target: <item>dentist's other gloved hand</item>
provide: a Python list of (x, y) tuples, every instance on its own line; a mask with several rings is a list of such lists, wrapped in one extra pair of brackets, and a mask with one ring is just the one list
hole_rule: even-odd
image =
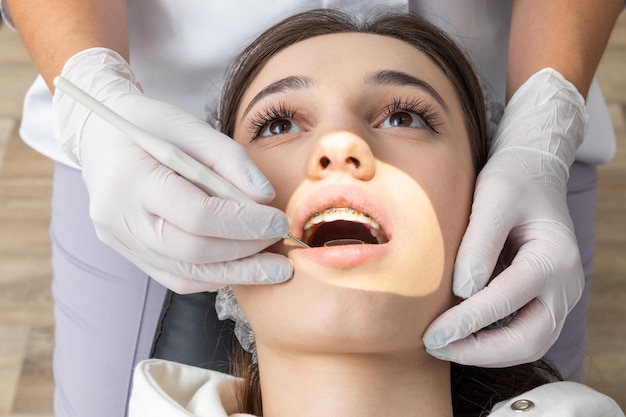
[[(470, 221), (457, 256), (454, 274), (454, 293), (465, 300), (436, 319), (423, 336), (428, 352), (439, 358), (463, 364), (487, 367), (504, 367), (540, 359), (558, 337), (568, 313), (578, 301), (584, 286), (584, 276), (578, 248), (566, 201), (567, 182), (577, 147), (581, 144), (586, 130), (587, 118), (584, 100), (575, 87), (554, 70), (547, 68), (535, 74), (519, 88), (506, 107), (491, 148), (488, 162), (478, 176)], [(513, 261), (505, 270), (489, 281), (506, 241), (505, 258)], [(480, 330), (516, 312), (510, 323), (496, 329)]]
[[(55, 135), (67, 154), (82, 167), (82, 175), (90, 196), (90, 212), (99, 238), (162, 284), (178, 293), (186, 293), (215, 290), (228, 284), (274, 283), (289, 279), (293, 273), (289, 259), (281, 255), (258, 252), (281, 239), (288, 231), (288, 220), (282, 211), (260, 204), (242, 204), (211, 197), (151, 157), (123, 133), (57, 89), (53, 100)], [(259, 203), (267, 203), (275, 196), (272, 186), (254, 165), (241, 146), (196, 117), (176, 107), (144, 96), (126, 61), (114, 51), (95, 47), (76, 54), (64, 65), (63, 76), (138, 126), (174, 144), (188, 154), (212, 169)]]

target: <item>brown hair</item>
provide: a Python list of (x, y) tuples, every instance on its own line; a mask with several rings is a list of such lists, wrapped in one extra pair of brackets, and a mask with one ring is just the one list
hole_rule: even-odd
[[(298, 14), (286, 19), (267, 30), (251, 43), (241, 54), (232, 68), (225, 84), (219, 114), (221, 132), (233, 137), (237, 111), (244, 93), (268, 60), (282, 49), (307, 39), (326, 34), (347, 33), (371, 33), (394, 38), (407, 42), (426, 55), (436, 64), (452, 83), (460, 103), (470, 143), (476, 176), (486, 162), (488, 151), (486, 127), (485, 105), (480, 85), (470, 62), (460, 49), (441, 31), (418, 17), (405, 13), (386, 13), (360, 21), (345, 13), (331, 9), (318, 9)], [(454, 416), (478, 416), (489, 411), (495, 403), (514, 396), (545, 383), (560, 378), (551, 367), (541, 362), (501, 369), (486, 369), (452, 364), (451, 377)], [(262, 416), (261, 390), (258, 367), (253, 361), (251, 355), (240, 347), (233, 361), (234, 366), (233, 373), (243, 378), (242, 390), (239, 394), (243, 412)]]

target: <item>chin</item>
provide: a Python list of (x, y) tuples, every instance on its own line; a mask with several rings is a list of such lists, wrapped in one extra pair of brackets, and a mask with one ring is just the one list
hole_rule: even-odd
[(359, 289), (301, 272), (294, 275), (293, 279), (285, 283), (271, 286), (237, 287), (236, 293), (245, 315), (250, 318), (250, 326), (268, 339), (282, 344), (281, 348), (302, 349), (324, 353), (363, 354), (379, 354), (412, 350), (423, 351), (422, 335), (432, 320), (451, 305), (451, 292), (445, 295), (445, 289), (420, 297), (402, 295), (394, 292)]

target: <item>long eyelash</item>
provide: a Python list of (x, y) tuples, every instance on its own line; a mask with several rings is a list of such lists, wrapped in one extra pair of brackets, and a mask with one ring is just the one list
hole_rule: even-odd
[(253, 136), (251, 142), (258, 138), (264, 129), (272, 122), (279, 119), (293, 119), (296, 115), (296, 111), (282, 102), (277, 105), (270, 104), (262, 110), (257, 112), (249, 118), (246, 124), (248, 129)]
[(436, 128), (442, 124), (439, 120), (439, 114), (435, 109), (433, 105), (423, 100), (415, 99), (416, 100), (405, 101), (399, 98), (394, 98), (393, 103), (386, 107), (384, 117), (386, 117), (395, 112), (402, 111), (413, 113), (419, 116), (425, 124), (428, 129), (438, 134), (441, 132)]

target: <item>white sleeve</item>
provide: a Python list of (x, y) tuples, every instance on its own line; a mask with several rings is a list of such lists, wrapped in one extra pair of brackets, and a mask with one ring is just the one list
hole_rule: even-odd
[(133, 388), (129, 406), (129, 417), (236, 417), (249, 416), (236, 412), (239, 404), (233, 388), (240, 382), (232, 376), (213, 371), (164, 360), (148, 359), (139, 363), (134, 370)]
[(497, 403), (489, 417), (543, 417), (547, 416), (556, 417), (624, 417), (624, 414), (616, 402), (607, 396), (581, 384), (570, 382), (556, 382), (539, 387), (506, 401)]

